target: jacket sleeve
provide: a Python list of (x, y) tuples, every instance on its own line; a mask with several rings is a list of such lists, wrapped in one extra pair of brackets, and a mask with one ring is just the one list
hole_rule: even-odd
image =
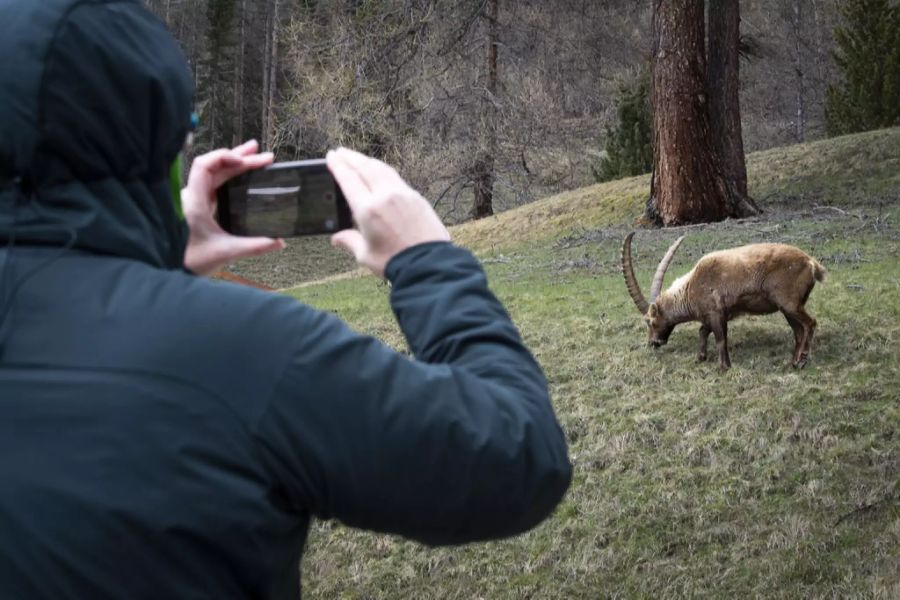
[(428, 243), (408, 249), (389, 263), (386, 275), (392, 283), (391, 304), (415, 357), (415, 361), (371, 338), (354, 333), (335, 317), (309, 309), (297, 347), (257, 432), (266, 459), (294, 508), (324, 518), (336, 518), (350, 526), (399, 534), (434, 546), (509, 536), (531, 528), (551, 513), (569, 486), (571, 471), (565, 440), (552, 409), (544, 376), (498, 299), (489, 290), (484, 272), (471, 253), (448, 243)]

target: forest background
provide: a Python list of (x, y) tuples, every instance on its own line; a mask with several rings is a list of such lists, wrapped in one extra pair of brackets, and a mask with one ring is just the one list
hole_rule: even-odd
[[(628, 0), (456, 0), (148, 0), (148, 6), (164, 19), (181, 43), (197, 81), (196, 107), (201, 119), (193, 153), (257, 138), (281, 160), (319, 157), (337, 144), (352, 147), (392, 163), (452, 224), (472, 217), (474, 199), (488, 160), (492, 171), (491, 210), (498, 212), (556, 193), (593, 183), (617, 114), (617, 102), (644, 82), (650, 67), (651, 3)], [(740, 97), (745, 151), (750, 152), (826, 136), (825, 104), (828, 85), (839, 78), (832, 56), (835, 46), (832, 33), (840, 18), (841, 0), (742, 0)]]

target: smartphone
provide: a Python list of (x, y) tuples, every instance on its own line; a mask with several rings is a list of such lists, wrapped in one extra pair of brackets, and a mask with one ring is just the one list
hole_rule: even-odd
[(264, 168), (248, 172), (226, 182), (218, 190), (217, 220), (224, 230), (235, 235), (248, 236), (287, 237), (333, 233), (353, 226), (351, 212), (339, 187), (326, 165), (325, 159), (276, 163)]

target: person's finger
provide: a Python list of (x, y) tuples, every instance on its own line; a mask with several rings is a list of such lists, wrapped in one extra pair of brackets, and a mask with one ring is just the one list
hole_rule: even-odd
[(212, 186), (215, 190), (230, 179), (240, 175), (248, 171), (258, 169), (267, 166), (273, 162), (275, 156), (271, 153), (264, 153), (242, 157), (231, 154), (222, 156), (215, 165), (210, 168), (210, 173), (212, 180)]
[(351, 166), (344, 161), (339, 152), (330, 150), (326, 155), (327, 165), (332, 174), (339, 185), (353, 213), (357, 214), (366, 204), (371, 195), (370, 189)]
[(355, 257), (358, 263), (364, 255), (366, 248), (366, 244), (365, 240), (359, 231), (351, 229), (336, 232), (331, 238), (331, 243), (333, 246), (343, 248)]
[(252, 140), (247, 141), (240, 145), (233, 148), (232, 152), (242, 156), (245, 156), (256, 153), (258, 151), (259, 145), (256, 140), (250, 139)]
[(250, 169), (254, 169), (271, 164), (274, 160), (274, 154), (270, 152), (264, 152), (266, 153), (254, 154), (245, 156), (243, 159), (244, 166)]
[(199, 275), (208, 275), (230, 263), (241, 259), (283, 249), (285, 245), (283, 240), (263, 237), (251, 238), (246, 238), (234, 236), (221, 232), (208, 236), (204, 236), (202, 241), (190, 243), (186, 250), (184, 263), (188, 269)]
[(212, 263), (219, 264), (227, 264), (245, 258), (256, 256), (283, 249), (285, 245), (284, 240), (264, 237), (244, 237), (229, 235), (225, 238), (222, 238), (217, 245), (215, 256), (210, 258)]
[(264, 165), (274, 160), (274, 155), (270, 152), (263, 153), (259, 154), (247, 153), (247, 149), (240, 149), (244, 147), (239, 147), (233, 150), (223, 149), (216, 150), (202, 155), (195, 158), (192, 164), (191, 170), (203, 171), (212, 174), (222, 169), (241, 165), (244, 161), (251, 160), (253, 165), (249, 168), (256, 168), (260, 163)]
[(192, 174), (194, 171), (201, 172), (209, 172), (215, 169), (217, 165), (221, 163), (223, 159), (228, 161), (227, 157), (231, 156), (231, 151), (226, 149), (219, 149), (196, 157), (193, 161), (191, 167)]
[(406, 185), (404, 180), (394, 168), (379, 160), (372, 158), (348, 148), (339, 148), (336, 152), (340, 158), (354, 170), (368, 187), (373, 191), (377, 187), (401, 185)]
[(229, 236), (231, 240), (229, 243), (232, 254), (229, 261), (267, 253), (278, 250), (284, 249), (286, 245), (283, 239), (278, 238)]

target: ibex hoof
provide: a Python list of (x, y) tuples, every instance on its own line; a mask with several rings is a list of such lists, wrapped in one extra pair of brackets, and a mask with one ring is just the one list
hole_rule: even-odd
[(808, 356), (804, 355), (797, 360), (792, 363), (792, 366), (796, 369), (801, 369), (805, 367), (808, 361)]
[(707, 354), (698, 354), (697, 357), (697, 361), (700, 362), (705, 362), (707, 359)]

